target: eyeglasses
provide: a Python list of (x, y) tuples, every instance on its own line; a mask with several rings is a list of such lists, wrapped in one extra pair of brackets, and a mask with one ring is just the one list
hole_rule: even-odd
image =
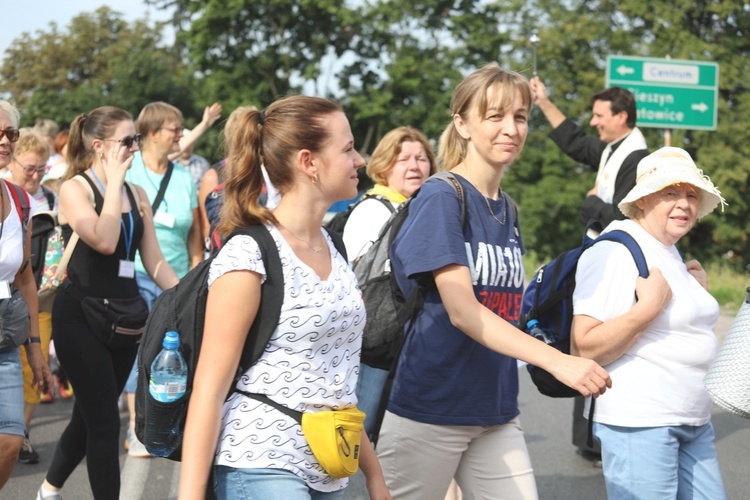
[(16, 159), (15, 161), (22, 169), (25, 175), (29, 176), (33, 176), (34, 174), (43, 175), (47, 173), (51, 169), (51, 165), (47, 165), (43, 167), (37, 168), (30, 166), (26, 166), (22, 164)]
[(132, 148), (134, 143), (140, 147), (142, 138), (142, 134), (136, 134), (133, 136), (127, 136), (122, 139), (118, 140), (112, 139), (102, 139), (105, 141), (110, 141), (122, 143), (128, 149)]
[(184, 126), (180, 126), (176, 127), (162, 127), (159, 129), (168, 130), (176, 134), (180, 134), (184, 132), (185, 128)]
[(4, 136), (8, 138), (9, 142), (13, 143), (17, 142), (20, 136), (20, 131), (17, 129), (6, 129), (4, 130), (0, 129), (0, 138), (1, 140)]

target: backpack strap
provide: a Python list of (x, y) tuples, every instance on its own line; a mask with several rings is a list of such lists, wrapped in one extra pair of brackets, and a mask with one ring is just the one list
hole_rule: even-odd
[[(348, 258), (346, 248), (342, 238), (336, 231), (325, 226), (324, 228), (331, 238), (334, 245), (337, 250), (344, 258), (348, 263)], [(388, 201), (388, 205), (393, 211), (393, 208)]]
[(21, 187), (11, 182), (5, 181), (5, 182), (8, 187), (22, 225), (24, 240), (27, 231), (30, 218), (30, 201), (28, 193)]
[(645, 278), (649, 277), (649, 271), (645, 257), (641, 248), (637, 241), (627, 232), (620, 230), (614, 230), (601, 234), (592, 244), (592, 245), (601, 241), (614, 241), (623, 244), (630, 252), (633, 258), (639, 273), (640, 277)]
[[(22, 233), (23, 248), (26, 248), (25, 243), (28, 230), (28, 226), (30, 218), (30, 199), (28, 194), (24, 189), (17, 185), (8, 181), (4, 181), (12, 198), (21, 223)], [(27, 256), (24, 249), (24, 261), (18, 273), (23, 273), (30, 262), (30, 255)]]
[(267, 228), (260, 224), (233, 231), (226, 240), (227, 241), (236, 235), (246, 235), (251, 237), (258, 243), (266, 273), (266, 279), (262, 285), (260, 301), (257, 313), (244, 346), (239, 365), (239, 374), (243, 373), (259, 359), (264, 352), (270, 338), (278, 325), (284, 294), (283, 270), (276, 244)]
[(40, 187), (45, 197), (49, 207), (49, 210), (52, 211), (54, 210), (55, 196), (54, 192), (46, 188), (42, 185), (38, 186)]

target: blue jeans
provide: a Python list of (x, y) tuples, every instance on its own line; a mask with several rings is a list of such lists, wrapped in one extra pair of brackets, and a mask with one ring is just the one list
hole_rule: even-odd
[(358, 402), (357, 407), (366, 414), (366, 418), (364, 422), (364, 427), (368, 437), (373, 434), (376, 421), (378, 408), (380, 404), (383, 389), (388, 377), (389, 371), (376, 368), (361, 363), (356, 390), (356, 394)]
[(18, 347), (0, 354), (0, 433), (21, 436), (25, 436), (24, 415), (23, 384), (23, 379)]
[[(157, 297), (163, 292), (147, 274), (139, 272), (136, 272), (136, 281), (138, 285), (140, 294), (143, 298), (150, 311)], [(135, 393), (137, 388), (138, 370), (137, 359), (136, 359), (125, 386), (124, 392), (129, 393)]]
[(608, 498), (621, 500), (660, 498), (723, 500), (726, 495), (714, 444), (715, 435), (711, 423), (701, 426), (672, 426), (637, 428), (608, 425), (594, 422), (594, 436), (601, 442), (603, 468)]
[(240, 469), (224, 466), (214, 466), (214, 490), (218, 500), (343, 500), (345, 489), (333, 492), (324, 493), (310, 489), (302, 479), (291, 472), (281, 469)]

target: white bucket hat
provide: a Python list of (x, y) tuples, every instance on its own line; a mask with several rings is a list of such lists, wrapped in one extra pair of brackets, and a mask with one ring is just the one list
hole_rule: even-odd
[(687, 152), (681, 148), (671, 147), (664, 147), (642, 159), (639, 163), (637, 169), (636, 185), (618, 205), (623, 214), (630, 218), (635, 217), (640, 212), (635, 202), (644, 197), (657, 192), (668, 186), (676, 184), (688, 184), (698, 189), (700, 194), (700, 198), (697, 217), (701, 218), (710, 213), (721, 203), (722, 209), (726, 203), (720, 192), (713, 184), (708, 176), (704, 175)]

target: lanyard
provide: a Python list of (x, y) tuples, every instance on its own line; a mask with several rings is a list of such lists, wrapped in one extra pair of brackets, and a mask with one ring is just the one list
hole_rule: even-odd
[[(122, 216), (120, 220), (123, 233), (123, 237), (126, 251), (126, 260), (130, 260), (130, 253), (132, 245), (134, 232), (134, 224), (132, 210), (128, 211), (129, 221), (129, 233), (124, 222)], [(92, 167), (89, 168), (95, 181), (104, 195), (106, 196), (106, 189)], [(127, 194), (123, 185), (122, 190), (123, 197)]]

